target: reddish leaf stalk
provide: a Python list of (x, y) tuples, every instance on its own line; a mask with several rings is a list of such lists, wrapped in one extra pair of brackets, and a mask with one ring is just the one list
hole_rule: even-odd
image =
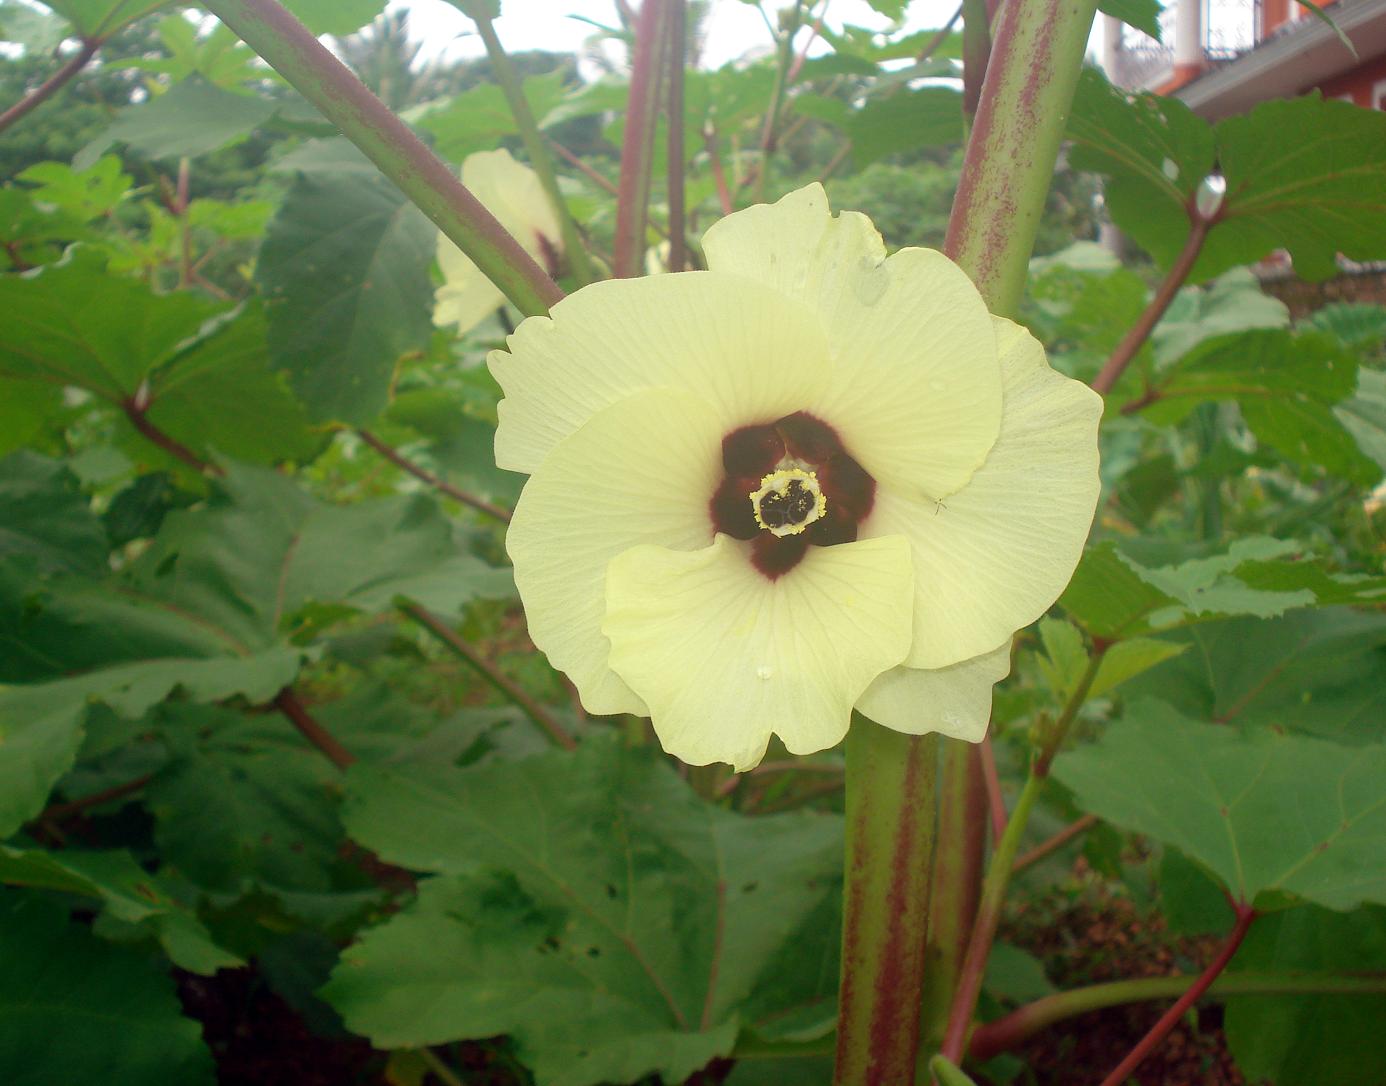
[(576, 750), (576, 742), (544, 707), (478, 653), (446, 623), (418, 604), (406, 604), (401, 611), (434, 635), (456, 655), (467, 663), (491, 685), (518, 707), (558, 746), (566, 750)]
[(1176, 296), (1195, 264), (1211, 227), (1216, 220), (1206, 218), (1193, 211), (1190, 232), (1183, 248), (1144, 311), (1118, 344), (1090, 386), (1104, 396), (1113, 388)]
[(609, 194), (616, 195), (619, 190), (615, 184), (566, 147), (551, 138), (548, 141), (549, 145), (561, 158), (584, 174), (591, 181)]
[(670, 5), (664, 0), (644, 0), (637, 19), (629, 97), (630, 107), (626, 117), (618, 191), (612, 274), (618, 278), (637, 276), (643, 268), (656, 120), (658, 112), (660, 59), (663, 48), (667, 43), (666, 21), (670, 14)]
[(83, 69), (93, 58), (103, 43), (101, 39), (83, 40), (80, 49), (43, 83), (0, 114), (0, 132), (3, 132), (51, 97)]
[(134, 794), (142, 790), (152, 778), (153, 774), (145, 774), (130, 781), (69, 801), (51, 805), (43, 810), (34, 822), (42, 823), (52, 821), (59, 821), (94, 807), (100, 806)]
[(668, 27), (666, 120), (667, 136), (667, 188), (669, 251), (667, 267), (670, 272), (683, 271), (687, 261), (685, 228), (685, 149), (684, 84), (686, 49), (686, 17), (684, 0), (669, 0)]
[(1170, 1007), (1151, 1029), (1111, 1073), (1102, 1081), (1101, 1086), (1122, 1086), (1137, 1067), (1168, 1034), (1192, 1005), (1200, 999), (1235, 955), (1257, 915), (1254, 908), (1239, 902), (1236, 906), (1236, 923), (1214, 959), (1178, 1001)]
[(706, 145), (720, 206), (724, 215), (730, 215), (734, 210), (734, 203), (720, 156), (717, 131), (709, 126), (706, 136)]
[(224, 474), (221, 468), (203, 460), (190, 449), (169, 435), (149, 420), (147, 413), (149, 403), (140, 399), (138, 395), (121, 400), (119, 405), (127, 418), (142, 436), (174, 457), (200, 473), (216, 476)]
[(460, 489), (409, 459), (369, 430), (359, 429), (355, 432), (368, 445), (395, 466), (446, 495), (469, 507), (508, 524), (512, 515), (503, 508)]
[(1043, 842), (1018, 857), (1015, 862), (1012, 872), (1017, 872), (1035, 863), (1056, 851), (1097, 824), (1098, 818), (1092, 814), (1085, 814)]
[(993, 745), (989, 733), (980, 744), (977, 752), (984, 777), (994, 839), (999, 840), (1005, 828), (1007, 817), (1004, 799), (1002, 794)]
[(313, 718), (291, 687), (284, 687), (272, 702), (275, 708), (285, 715), (305, 739), (320, 751), (340, 770), (344, 771), (357, 761), (355, 756), (342, 745), (329, 731)]

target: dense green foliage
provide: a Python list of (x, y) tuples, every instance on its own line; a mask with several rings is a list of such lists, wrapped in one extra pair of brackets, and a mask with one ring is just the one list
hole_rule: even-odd
[[(0, 138), (0, 1025), (0, 1082), (212, 1083), (214, 1064), (169, 977), (254, 966), (293, 1004), (370, 1041), (406, 1082), (415, 1048), (484, 1040), (522, 1080), (552, 1086), (686, 1081), (711, 1062), (736, 1085), (826, 1081), (837, 986), (842, 822), (838, 751), (744, 775), (674, 767), (635, 720), (588, 719), (528, 640), (504, 554), (502, 518), (523, 482), (490, 459), (499, 391), (482, 363), (513, 313), (459, 336), (432, 323), (437, 230), (225, 29), (111, 0), (50, 0), (53, 17), (7, 0), (0, 29), (28, 48), (0, 60), (0, 106), (50, 74), (57, 35), (108, 36), (95, 64)], [(1085, 72), (1022, 313), (1061, 371), (1091, 381), (1139, 316), (1193, 229), (1199, 186), (1217, 164), (1228, 186), (1191, 277), (1107, 396), (1099, 521), (1072, 585), (1048, 617), (1018, 637), (1013, 675), (997, 691), (993, 731), (1007, 788), (1067, 704), (1077, 721), (1041, 800), (1041, 824), (1090, 812), (1110, 829), (1038, 868), (1053, 883), (1082, 847), (1112, 890), (1227, 930), (1221, 894), (1263, 913), (1231, 970), (1386, 978), (1386, 575), (1386, 307), (1341, 302), (1295, 320), (1246, 266), (1286, 248), (1305, 279), (1333, 275), (1336, 255), (1386, 259), (1386, 117), (1309, 95), (1210, 125), (1173, 100), (1130, 98)], [(691, 239), (721, 214), (717, 172), (738, 207), (826, 175), (833, 204), (870, 213), (891, 246), (941, 244), (961, 158), (961, 96), (951, 84), (910, 79), (956, 75), (959, 35), (903, 73), (928, 38), (824, 31), (833, 50), (788, 72), (775, 57), (688, 75), (684, 132)], [(1228, 996), (1227, 1036), (1247, 1079), (1368, 1086), (1386, 1079), (1386, 1056), (1371, 1035), (1386, 984), (1369, 993)], [(455, 166), (470, 152), (521, 143), (487, 62), (420, 69), (397, 20), (345, 42), (342, 55)], [(628, 85), (620, 74), (583, 83), (571, 57), (518, 57), (540, 126), (588, 168), (561, 167), (563, 191), (599, 262), (610, 253)], [(290, 5), (318, 31), (348, 34), (380, 12), (376, 0), (302, 0)], [(1047, 989), (1037, 963), (1019, 956), (994, 974), (987, 1016)], [(1099, 184), (1109, 216), (1142, 251), (1127, 267), (1095, 243)], [(657, 139), (652, 251), (667, 225), (667, 144)], [(764, 155), (760, 136), (782, 89), (778, 148)], [(999, 1082), (1021, 1071), (1003, 1060), (973, 1071)]]

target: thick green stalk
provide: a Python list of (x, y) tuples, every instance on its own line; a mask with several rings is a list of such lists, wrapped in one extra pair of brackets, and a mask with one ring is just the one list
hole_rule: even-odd
[(579, 286), (592, 282), (594, 275), (589, 257), (576, 225), (560, 191), (551, 156), (523, 90), (521, 79), (498, 37), (488, 4), (483, 0), (450, 0), (474, 22), (490, 59), (494, 76), (504, 93), (530, 161), (558, 218), (565, 254), (571, 274)]
[(847, 736), (846, 844), (842, 964), (835, 1079), (836, 1086), (897, 1086), (913, 1082), (919, 1037), (919, 1015), (929, 908), (930, 873), (936, 821), (937, 735), (908, 736), (856, 717)]
[(652, 164), (660, 93), (661, 57), (667, 42), (666, 22), (671, 8), (664, 0), (644, 0), (637, 20), (618, 189), (616, 226), (613, 244), (613, 271), (616, 278), (634, 277), (642, 272), (645, 253)]
[(206, 6), (302, 94), (382, 171), (446, 236), (461, 248), (520, 311), (528, 315), (544, 314), (564, 293), (434, 153), (276, 0), (207, 0)]
[(987, 794), (976, 746), (957, 740), (943, 740), (941, 756), (938, 839), (933, 867), (927, 956), (921, 1019), (922, 1054), (925, 1059), (941, 1046), (949, 1010), (978, 905), (983, 874), (987, 823)]
[[(1004, 1017), (978, 1027), (972, 1037), (968, 1053), (975, 1060), (984, 1061), (1016, 1047), (1044, 1029), (1059, 1022), (1100, 1009), (1133, 1003), (1176, 998), (1190, 988), (1196, 978), (1185, 973), (1171, 976), (1122, 980), (1093, 985), (1047, 996), (1022, 1007)], [(1220, 974), (1206, 994), (1218, 997), (1245, 995), (1378, 995), (1386, 993), (1386, 974), (1330, 974), (1283, 972), (1237, 972)]]
[(970, 274), (994, 314), (1014, 316), (1022, 296), (1027, 267), (1070, 109), (1096, 7), (1096, 0), (1007, 0), (994, 29), (991, 53), (945, 242), (945, 250)]

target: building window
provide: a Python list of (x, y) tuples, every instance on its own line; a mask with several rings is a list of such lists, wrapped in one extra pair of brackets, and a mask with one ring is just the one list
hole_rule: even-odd
[(1386, 110), (1386, 80), (1380, 80), (1374, 83), (1371, 93), (1371, 104), (1372, 108), (1380, 110)]

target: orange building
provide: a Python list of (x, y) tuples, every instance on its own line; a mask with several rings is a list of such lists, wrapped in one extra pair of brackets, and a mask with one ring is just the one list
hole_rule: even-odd
[(1295, 0), (1174, 0), (1161, 15), (1163, 41), (1158, 42), (1104, 15), (1103, 62), (1110, 79), (1122, 86), (1177, 96), (1199, 114), (1212, 120), (1243, 112), (1258, 102), (1272, 98), (1296, 96), (1318, 88), (1325, 96), (1347, 99), (1366, 108), (1386, 109), (1386, 0), (1337, 0), (1320, 6), (1355, 47), (1356, 57), (1343, 43), (1335, 29)]

